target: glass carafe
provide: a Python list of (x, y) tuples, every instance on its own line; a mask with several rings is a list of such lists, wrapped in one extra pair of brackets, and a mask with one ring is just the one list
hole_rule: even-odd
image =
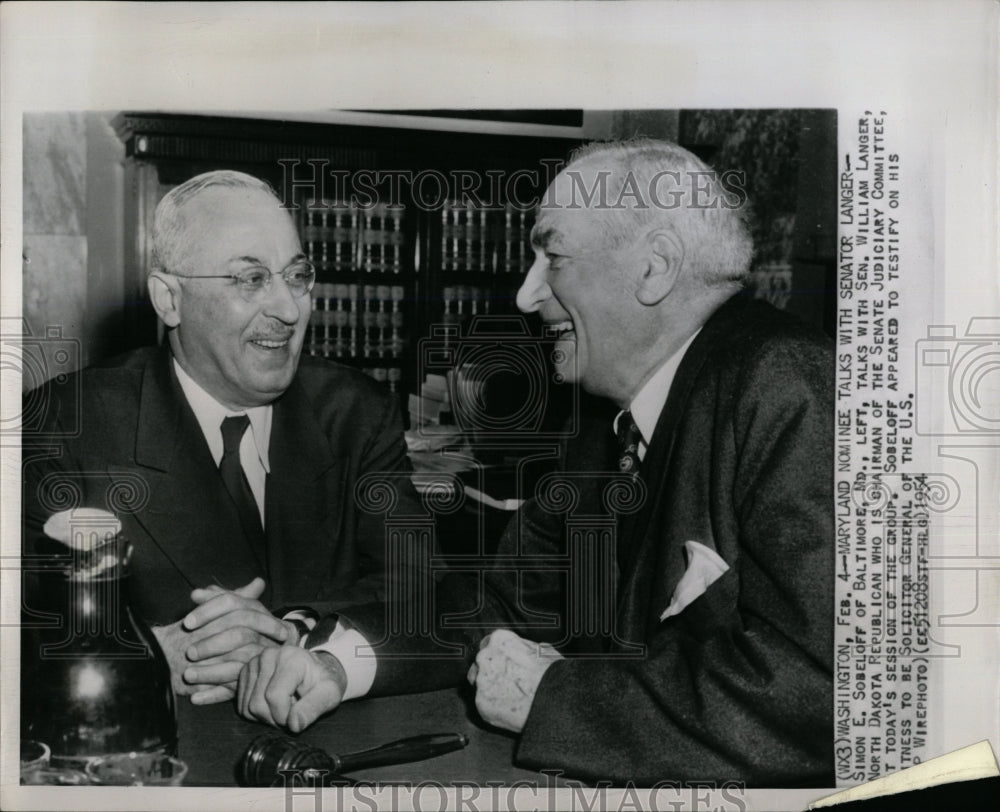
[(40, 555), (24, 565), (34, 573), (26, 582), (24, 625), (22, 632), (21, 738), (43, 742), (50, 747), (53, 761), (75, 761), (111, 753), (152, 751), (176, 754), (177, 738), (176, 710), (167, 661), (148, 625), (130, 609), (128, 561), (132, 548), (122, 536), (118, 519), (105, 511), (82, 508), (56, 514), (45, 525), (46, 538), (36, 545)]

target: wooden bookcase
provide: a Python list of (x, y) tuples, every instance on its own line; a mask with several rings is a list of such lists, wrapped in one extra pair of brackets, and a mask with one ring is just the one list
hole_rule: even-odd
[(532, 205), (578, 140), (567, 138), (454, 132), (196, 115), (123, 112), (112, 123), (125, 148), (125, 216), (126, 331), (123, 349), (158, 341), (158, 322), (146, 299), (145, 280), (151, 257), (151, 226), (155, 205), (170, 188), (201, 172), (224, 168), (247, 172), (270, 182), (296, 218), (305, 251), (318, 267), (313, 316), (304, 350), (362, 368), (399, 393), (404, 414), (407, 394), (420, 388), (419, 344), (437, 324), (460, 330), (472, 315), (514, 313), (514, 295), (531, 261), (527, 247)]
[[(158, 341), (158, 322), (147, 300), (145, 279), (150, 259), (150, 232), (154, 207), (168, 189), (201, 172), (221, 168), (239, 169), (269, 181), (295, 216), (305, 249), (319, 268), (313, 318), (305, 350), (363, 368), (399, 393), (404, 415), (407, 395), (420, 389), (422, 341), (464, 331), (471, 316), (514, 314), (514, 296), (529, 262), (527, 241), (532, 205), (580, 138), (440, 130), (199, 115), (123, 112), (112, 123), (125, 148), (124, 244), (125, 310), (122, 350)], [(680, 110), (674, 118), (676, 131), (649, 133), (673, 138), (719, 169), (745, 170), (754, 211), (756, 255), (752, 280), (756, 294), (834, 334), (835, 258), (836, 112), (831, 110)], [(500, 119), (505, 111), (487, 111), (482, 114)]]

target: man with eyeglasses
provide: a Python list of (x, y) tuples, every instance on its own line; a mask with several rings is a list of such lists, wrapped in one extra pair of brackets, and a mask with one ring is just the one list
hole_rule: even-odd
[[(740, 196), (693, 154), (665, 141), (641, 140), (585, 146), (556, 178), (541, 202), (532, 235), (535, 259), (516, 297), (520, 309), (537, 314), (558, 337), (553, 358), (560, 374), (619, 407), (617, 419), (588, 424), (566, 444), (554, 488), (527, 501), (501, 538), (495, 569), (446, 576), (435, 596), (440, 640), (464, 644), (467, 661), (439, 647), (439, 661), (406, 659), (402, 654), (432, 653), (436, 640), (385, 636), (382, 607), (353, 607), (340, 611), (366, 639), (382, 641), (367, 668), (290, 646), (262, 650), (240, 673), (237, 702), (242, 714), (298, 732), (349, 696), (425, 690), (465, 677), (474, 687), (476, 708), (485, 721), (518, 734), (517, 763), (582, 778), (652, 786), (659, 782), (736, 781), (757, 786), (828, 786), (833, 779), (833, 625), (834, 621), (833, 354), (830, 338), (744, 293), (753, 250)], [(320, 621), (309, 642), (332, 627)]]
[[(76, 506), (108, 508), (107, 496), (119, 482), (140, 482), (138, 502), (117, 513), (134, 551), (131, 561), (133, 606), (151, 623), (170, 663), (175, 690), (202, 704), (231, 698), (242, 663), (266, 646), (298, 642), (317, 618), (344, 603), (384, 599), (388, 577), (383, 519), (358, 510), (354, 488), (365, 474), (382, 473), (399, 490), (395, 516), (420, 511), (407, 475), (409, 468), (396, 399), (360, 371), (302, 355), (316, 273), (303, 254), (293, 220), (267, 184), (242, 172), (216, 171), (197, 176), (171, 190), (156, 207), (152, 232), (153, 262), (148, 278), (149, 296), (166, 333), (165, 347), (142, 349), (79, 373), (80, 402), (53, 403), (48, 410), (53, 422), (78, 414), (82, 430), (43, 458), (24, 457), (25, 550), (29, 553), (51, 511), (53, 488), (69, 481), (81, 494)], [(350, 642), (350, 630), (337, 630)]]

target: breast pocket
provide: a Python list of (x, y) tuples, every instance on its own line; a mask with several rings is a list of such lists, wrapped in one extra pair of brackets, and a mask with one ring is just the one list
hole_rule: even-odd
[(709, 585), (703, 592), (692, 600), (678, 612), (664, 618), (661, 622), (661, 627), (666, 629), (672, 626), (692, 636), (704, 639), (725, 629), (743, 626), (738, 610), (739, 580), (736, 570), (729, 568)]

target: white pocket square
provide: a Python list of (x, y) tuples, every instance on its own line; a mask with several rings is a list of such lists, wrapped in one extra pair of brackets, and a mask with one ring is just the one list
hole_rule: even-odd
[(708, 587), (726, 572), (729, 568), (725, 561), (712, 549), (701, 543), (689, 540), (684, 543), (685, 556), (687, 560), (687, 568), (675, 590), (670, 603), (660, 616), (661, 621), (678, 614), (708, 589)]

